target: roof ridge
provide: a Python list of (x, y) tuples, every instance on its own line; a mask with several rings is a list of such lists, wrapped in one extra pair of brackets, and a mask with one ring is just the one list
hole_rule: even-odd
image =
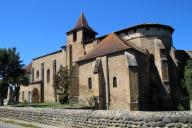
[[(128, 44), (126, 43), (125, 42), (121, 37), (114, 32), (113, 33), (124, 45), (128, 46)], [(129, 46), (130, 48), (131, 46), (132, 45)]]
[(125, 50), (129, 48), (132, 48), (130, 47), (123, 42), (115, 33), (112, 33), (110, 34), (106, 37), (94, 48), (88, 53), (77, 61), (77, 62), (89, 59), (92, 59), (97, 57), (102, 56), (113, 53), (120, 51)]

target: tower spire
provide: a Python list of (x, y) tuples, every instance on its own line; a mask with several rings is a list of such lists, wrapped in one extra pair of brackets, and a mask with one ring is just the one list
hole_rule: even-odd
[(80, 16), (76, 24), (76, 27), (89, 27), (88, 23), (82, 11), (80, 15)]
[(67, 34), (77, 30), (80, 29), (85, 29), (96, 34), (97, 34), (89, 25), (87, 21), (86, 17), (85, 17), (83, 12), (81, 12), (79, 19), (78, 19), (74, 28), (67, 32)]

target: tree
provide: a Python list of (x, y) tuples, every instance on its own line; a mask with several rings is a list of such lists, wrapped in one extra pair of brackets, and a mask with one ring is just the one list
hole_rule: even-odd
[(1, 103), (0, 105), (3, 105), (4, 98), (6, 97), (7, 89), (10, 83), (14, 85), (18, 83), (20, 76), (21, 78), (24, 74), (24, 73), (23, 69), (24, 65), (20, 59), (20, 56), (18, 52), (16, 52), (16, 48), (7, 48), (9, 49), (2, 48), (4, 49), (0, 49), (0, 77), (1, 81), (0, 86), (1, 91), (0, 92), (0, 99)]
[(20, 73), (19, 78), (18, 76), (15, 82), (16, 83), (15, 86), (15, 102), (18, 103), (19, 101), (19, 95), (20, 89), (20, 85), (27, 86), (29, 85), (29, 74), (27, 73), (26, 72), (24, 69), (21, 71), (21, 75)]
[(53, 88), (54, 88), (56, 96), (59, 95), (59, 102), (63, 104), (63, 103), (67, 103), (68, 102), (69, 90), (69, 86), (71, 86), (71, 81), (72, 83), (71, 77), (71, 73), (70, 69), (66, 66), (66, 67), (61, 66), (58, 72), (54, 75), (53, 80)]
[(2, 80), (0, 80), (0, 106), (3, 106), (4, 102), (3, 101), (5, 97), (6, 99), (7, 94), (7, 90), (9, 85)]
[(192, 60), (188, 60), (184, 70), (184, 79), (182, 83), (183, 83), (183, 87), (186, 88), (188, 93), (190, 97), (191, 100), (192, 98)]

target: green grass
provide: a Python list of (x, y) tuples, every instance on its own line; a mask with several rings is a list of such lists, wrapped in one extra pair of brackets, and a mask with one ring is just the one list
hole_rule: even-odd
[(28, 107), (43, 108), (47, 108), (62, 109), (67, 109), (67, 108), (71, 109), (75, 108), (73, 109), (82, 108), (82, 106), (80, 104), (76, 103), (63, 104), (51, 102), (46, 102), (44, 103), (20, 103), (16, 105), (11, 105), (9, 106), (16, 107)]

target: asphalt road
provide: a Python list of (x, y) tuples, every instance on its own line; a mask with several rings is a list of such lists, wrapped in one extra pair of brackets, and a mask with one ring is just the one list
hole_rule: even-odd
[(22, 128), (20, 126), (16, 126), (11, 124), (1, 123), (0, 121), (0, 128)]

